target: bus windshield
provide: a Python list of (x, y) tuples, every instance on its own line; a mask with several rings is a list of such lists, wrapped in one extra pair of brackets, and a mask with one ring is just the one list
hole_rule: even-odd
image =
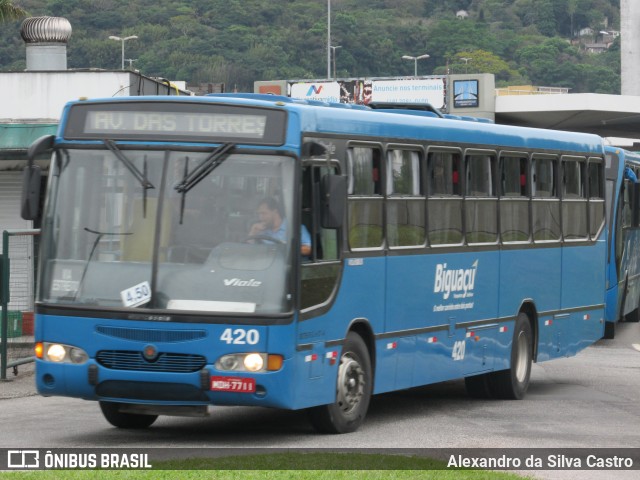
[[(291, 272), (293, 228), (287, 228), (293, 219), (294, 165), (292, 157), (227, 153), (218, 148), (207, 152), (127, 149), (105, 142), (106, 149), (61, 149), (55, 153), (51, 168), (50, 193), (43, 220), (45, 227), (41, 247), (41, 277), (38, 299), (43, 304), (162, 310), (214, 313), (282, 314), (292, 311)], [(265, 227), (257, 213), (264, 202), (278, 210), (281, 223)], [(255, 224), (260, 224), (261, 235), (255, 235)]]

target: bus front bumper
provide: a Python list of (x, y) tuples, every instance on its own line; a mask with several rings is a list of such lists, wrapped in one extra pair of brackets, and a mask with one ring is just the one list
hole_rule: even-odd
[(290, 402), (292, 397), (285, 381), (290, 362), (285, 361), (280, 371), (251, 374), (241, 372), (233, 373), (217, 371), (214, 366), (208, 365), (196, 372), (184, 373), (128, 371), (104, 368), (92, 359), (82, 365), (60, 364), (36, 359), (36, 385), (38, 393), (44, 396), (64, 396), (94, 400), (118, 402), (128, 404), (178, 406), (219, 405), (238, 405), (272, 407), (288, 409), (294, 408)]

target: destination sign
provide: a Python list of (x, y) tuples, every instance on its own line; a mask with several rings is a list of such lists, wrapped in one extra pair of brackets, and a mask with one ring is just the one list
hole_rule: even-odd
[(137, 102), (81, 104), (72, 106), (65, 131), (65, 138), (74, 139), (126, 139), (162, 141), (187, 141), (212, 142), (245, 140), (249, 143), (276, 145), (282, 144), (284, 140), (286, 114), (282, 111), (266, 109), (195, 103), (164, 102)]
[(264, 138), (266, 123), (266, 115), (210, 114), (173, 113), (169, 112), (155, 113), (141, 112), (90, 111), (86, 118), (85, 132), (89, 133), (126, 132), (136, 132), (156, 134), (173, 133), (198, 136), (227, 135), (231, 137), (253, 138), (260, 139)]

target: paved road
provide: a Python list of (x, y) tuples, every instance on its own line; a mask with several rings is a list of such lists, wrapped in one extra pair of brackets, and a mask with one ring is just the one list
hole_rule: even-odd
[[(456, 381), (374, 397), (366, 422), (358, 432), (346, 435), (318, 435), (311, 428), (304, 413), (240, 407), (217, 407), (212, 409), (210, 417), (203, 419), (161, 417), (150, 429), (143, 431), (124, 431), (113, 428), (102, 418), (96, 403), (59, 397), (45, 398), (34, 395), (32, 374), (22, 369), (17, 380), (0, 384), (0, 447), (50, 448), (97, 446), (158, 447), (308, 447), (401, 448), (550, 447), (554, 448), (583, 447), (640, 447), (640, 324), (620, 324), (615, 340), (603, 340), (574, 357), (534, 365), (529, 393), (523, 401), (472, 400), (466, 396), (463, 382)], [(611, 478), (604, 472), (565, 472), (537, 472), (541, 478)], [(616, 478), (626, 477), (616, 473)]]

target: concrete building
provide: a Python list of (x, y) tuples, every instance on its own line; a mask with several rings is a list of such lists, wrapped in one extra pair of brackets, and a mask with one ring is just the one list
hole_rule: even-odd
[(620, 0), (621, 34), (621, 95), (640, 95), (640, 82), (637, 81), (640, 76), (640, 3), (636, 0)]
[(147, 77), (137, 72), (125, 70), (67, 69), (66, 45), (72, 35), (72, 27), (66, 19), (57, 17), (36, 17), (26, 19), (22, 24), (21, 35), (26, 44), (27, 71), (13, 72), (0, 72), (0, 163), (0, 230), (32, 227), (31, 222), (22, 220), (18, 212), (21, 186), (21, 171), (26, 161), (26, 151), (31, 142), (43, 135), (55, 133), (63, 106), (69, 101), (81, 98), (94, 98), (145, 95), (189, 95), (187, 91), (179, 89), (167, 80)]
[[(186, 95), (190, 93), (171, 84), (168, 80), (148, 77), (134, 71), (120, 70), (113, 71), (90, 69), (67, 70), (66, 46), (73, 32), (67, 19), (55, 17), (35, 17), (24, 20), (21, 29), (21, 35), (26, 44), (26, 71), (14, 72), (0, 72), (0, 232), (18, 229), (22, 230), (34, 228), (33, 222), (24, 220), (20, 217), (20, 204), (22, 185), (22, 170), (26, 163), (26, 151), (33, 141), (41, 136), (56, 133), (63, 106), (69, 101), (81, 98), (95, 98), (144, 95)], [(28, 241), (10, 243), (11, 269), (12, 278), (20, 279), (20, 288), (11, 287), (11, 302), (8, 310), (27, 311), (32, 310), (33, 296), (33, 242), (30, 236)], [(48, 166), (48, 159), (41, 162), (45, 172)], [(3, 240), (0, 234), (0, 249)]]

